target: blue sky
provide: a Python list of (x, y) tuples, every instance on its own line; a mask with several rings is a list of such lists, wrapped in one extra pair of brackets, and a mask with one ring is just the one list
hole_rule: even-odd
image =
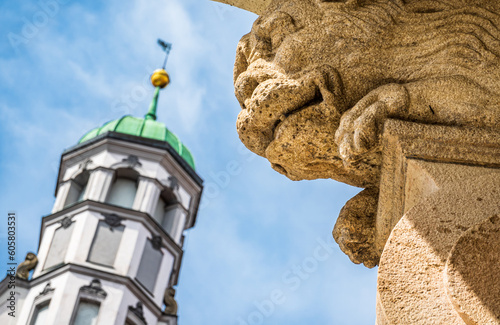
[(60, 154), (90, 129), (126, 114), (141, 116), (145, 114), (153, 93), (147, 77), (162, 64), (163, 53), (156, 44), (158, 37), (174, 44), (167, 67), (172, 83), (160, 95), (158, 118), (190, 148), (196, 160), (198, 173), (204, 178), (206, 188), (196, 227), (188, 232), (177, 294), (180, 325), (215, 324), (233, 325), (254, 324), (292, 325), (297, 324), (374, 324), (375, 318), (376, 270), (352, 264), (333, 242), (331, 232), (340, 207), (360, 190), (331, 180), (293, 182), (272, 170), (266, 160), (251, 153), (240, 144), (235, 128), (236, 117), (240, 108), (233, 94), (232, 71), (236, 46), (240, 37), (249, 31), (257, 15), (207, 0), (95, 1), (42, 0), (0, 3), (0, 97), (1, 143), (0, 175), (2, 183), (0, 230), (0, 270), (6, 260), (5, 229), (7, 210), (18, 214), (18, 236), (17, 261), (21, 262), (27, 251), (36, 251), (41, 217), (50, 213), (54, 200), (54, 190)]

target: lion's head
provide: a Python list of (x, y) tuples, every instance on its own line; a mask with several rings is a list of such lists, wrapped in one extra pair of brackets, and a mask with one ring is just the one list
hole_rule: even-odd
[[(334, 136), (343, 112), (347, 109), (369, 89), (375, 86), (366, 73), (373, 74), (373, 69), (366, 69), (373, 63), (366, 61), (363, 54), (367, 39), (366, 28), (347, 28), (354, 23), (340, 14), (348, 12), (350, 4), (323, 4), (312, 0), (275, 1), (265, 14), (257, 19), (251, 32), (243, 37), (238, 47), (234, 73), (236, 95), (242, 107), (237, 122), (237, 128), (242, 142), (252, 151), (268, 159), (274, 169), (293, 180), (323, 178), (331, 178), (357, 186), (366, 186), (377, 180), (378, 155), (367, 156), (355, 170), (345, 168), (334, 143)], [(334, 15), (324, 9), (325, 5), (338, 13)], [(346, 67), (350, 67), (348, 75), (344, 73)]]
[[(339, 156), (335, 135), (341, 116), (371, 90), (387, 83), (401, 83), (453, 74), (471, 74), (470, 78), (474, 80), (475, 64), (485, 59), (471, 57), (475, 53), (488, 53), (481, 47), (496, 46), (486, 38), (498, 29), (488, 26), (489, 13), (483, 9), (490, 5), (486, 0), (463, 1), (459, 0), (426, 1), (416, 0), (350, 0), (339, 2), (312, 0), (275, 0), (262, 16), (255, 21), (251, 32), (243, 37), (238, 46), (234, 72), (235, 92), (242, 108), (237, 121), (237, 128), (242, 142), (252, 151), (268, 159), (274, 169), (293, 180), (323, 178), (332, 178), (355, 186), (368, 187), (377, 183), (380, 163), (380, 149), (376, 147), (356, 162), (356, 166), (346, 166)], [(470, 66), (463, 68), (463, 56), (471, 54)], [(463, 32), (475, 27), (473, 37), (462, 37)], [(481, 14), (486, 18), (479, 22)]]

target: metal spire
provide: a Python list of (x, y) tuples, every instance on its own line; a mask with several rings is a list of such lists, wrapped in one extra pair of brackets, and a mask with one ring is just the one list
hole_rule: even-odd
[(168, 56), (171, 49), (172, 45), (158, 38), (158, 43), (162, 48), (166, 54), (162, 68), (155, 70), (151, 76), (151, 82), (155, 89), (154, 95), (148, 111), (146, 115), (145, 114), (145, 119), (149, 119), (156, 120), (156, 116), (157, 106), (159, 94), (160, 89), (165, 88), (169, 84), (170, 80), (168, 73), (164, 70), (167, 62)]

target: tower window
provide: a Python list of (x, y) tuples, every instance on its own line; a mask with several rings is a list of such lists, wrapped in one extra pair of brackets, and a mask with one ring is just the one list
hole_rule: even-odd
[(70, 181), (70, 187), (65, 202), (64, 206), (65, 208), (75, 203), (82, 201), (84, 197), (86, 190), (89, 178), (89, 173), (90, 172), (86, 171), (81, 173), (76, 177)]
[(74, 321), (72, 325), (93, 325), (97, 324), (97, 320), (99, 311), (100, 303), (95, 302), (80, 300)]
[(42, 325), (46, 324), (46, 319), (48, 312), (50, 301), (50, 300), (36, 306), (33, 315), (32, 320), (29, 325)]
[(167, 205), (166, 206), (165, 200), (161, 197), (160, 197), (154, 213), (153, 218), (161, 225), (163, 221), (165, 213), (165, 209)]
[(182, 217), (186, 213), (178, 201), (173, 192), (168, 189), (162, 192), (155, 210), (153, 217), (161, 226), (172, 238), (176, 237), (177, 230), (177, 226), (181, 220), (186, 219)]
[(123, 233), (125, 226), (115, 220), (111, 221), (107, 220), (110, 218), (116, 218), (116, 215), (106, 215), (106, 220), (99, 221), (92, 245), (88, 257), (88, 261), (107, 266), (113, 266)]
[(76, 307), (74, 308), (73, 313), (70, 324), (75, 325), (97, 325), (99, 311), (102, 301), (106, 298), (107, 294), (102, 287), (100, 280), (94, 278), (89, 285), (82, 286), (79, 291), (79, 295), (77, 299)]
[(178, 242), (182, 233), (184, 229), (184, 224), (186, 219), (187, 213), (182, 207), (180, 203), (178, 203), (168, 207), (165, 212), (164, 220), (163, 221), (162, 226), (173, 239)]
[(127, 169), (121, 169), (117, 171), (116, 178), (112, 185), (112, 186), (106, 200), (106, 204), (107, 203), (128, 208), (132, 208), (135, 198), (137, 190), (137, 181), (138, 173), (133, 170)]

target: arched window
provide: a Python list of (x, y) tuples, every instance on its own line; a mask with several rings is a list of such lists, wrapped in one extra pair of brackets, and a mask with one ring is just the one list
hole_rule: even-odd
[(163, 229), (178, 243), (180, 242), (182, 234), (184, 228), (187, 215), (187, 211), (184, 209), (180, 203), (176, 203), (171, 205), (166, 208), (164, 219), (162, 225)]
[(156, 207), (153, 217), (162, 227), (165, 231), (171, 235), (173, 234), (175, 221), (174, 219), (176, 218), (172, 213), (172, 208), (178, 206), (179, 204), (175, 195), (170, 189), (165, 189), (161, 194)]
[(67, 195), (64, 206), (65, 208), (75, 203), (82, 201), (84, 197), (86, 191), (87, 185), (89, 179), (89, 175), (90, 175), (88, 171), (84, 171), (70, 181), (70, 188)]
[(164, 217), (165, 211), (165, 209), (167, 205), (164, 199), (160, 196), (159, 200), (154, 213), (153, 216), (153, 217), (161, 226)]
[(138, 178), (139, 174), (135, 170), (129, 169), (118, 169), (116, 172), (115, 179), (112, 185), (107, 197), (106, 202), (107, 203), (128, 208), (132, 208), (135, 198), (137, 190)]

